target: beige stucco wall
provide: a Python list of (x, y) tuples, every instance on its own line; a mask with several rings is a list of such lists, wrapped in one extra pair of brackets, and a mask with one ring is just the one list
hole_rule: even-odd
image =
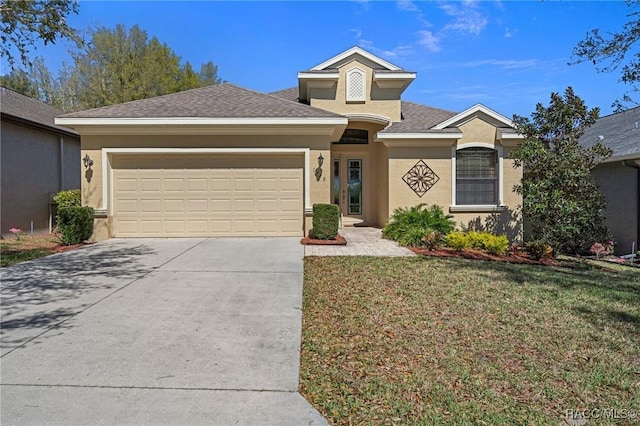
[[(401, 89), (381, 89), (373, 80), (373, 69), (363, 63), (354, 60), (339, 67), (339, 78), (336, 84), (330, 89), (322, 88), (312, 88), (310, 91), (310, 105), (316, 107), (342, 114), (354, 113), (379, 115), (387, 118), (394, 122), (400, 121), (401, 113)], [(362, 69), (366, 74), (366, 100), (363, 102), (346, 102), (346, 72), (355, 67)]]
[[(134, 148), (138, 149), (151, 148), (310, 148), (309, 164), (304, 166), (309, 168), (310, 175), (309, 190), (311, 205), (315, 203), (328, 203), (330, 194), (330, 140), (328, 136), (256, 135), (239, 136), (235, 135), (217, 135), (213, 136), (191, 135), (86, 135), (82, 137), (82, 156), (89, 155), (94, 161), (94, 166), (82, 177), (82, 188), (83, 204), (100, 210), (103, 205), (103, 198), (109, 194), (103, 194), (102, 169), (102, 148)], [(99, 241), (111, 237), (111, 228), (110, 211), (106, 217), (96, 217), (94, 229), (94, 240)], [(316, 180), (314, 173), (318, 165), (318, 158), (321, 153), (324, 158), (323, 174), (320, 180)], [(309, 231), (311, 224), (310, 215), (305, 222), (305, 234)], [(249, 154), (253, 156), (260, 154)]]
[(7, 229), (15, 227), (27, 232), (30, 231), (32, 220), (35, 233), (49, 232), (49, 206), (51, 195), (65, 189), (75, 189), (80, 187), (80, 138), (62, 136), (62, 151), (61, 146), (60, 135), (23, 124), (2, 120), (0, 137), (1, 165), (1, 178), (0, 201), (1, 207), (0, 232), (3, 237), (11, 235)]
[[(459, 228), (472, 227), (476, 229), (485, 229), (493, 232), (507, 234), (512, 241), (522, 239), (522, 222), (518, 210), (522, 199), (511, 189), (521, 178), (521, 169), (513, 169), (513, 162), (509, 157), (516, 144), (504, 145), (496, 140), (496, 127), (480, 119), (476, 118), (459, 126), (464, 135), (457, 141), (437, 140), (419, 141), (421, 140), (405, 141), (416, 145), (409, 147), (395, 147), (391, 145), (388, 149), (389, 163), (389, 191), (387, 212), (389, 216), (398, 207), (409, 207), (422, 203), (441, 206), (446, 213), (452, 214)], [(453, 147), (459, 148), (470, 143), (481, 143), (503, 151), (502, 167), (503, 187), (503, 210), (494, 212), (473, 211), (469, 212), (456, 212), (450, 210), (453, 201), (452, 192), (452, 180), (453, 176), (452, 163)], [(435, 185), (420, 198), (405, 182), (402, 178), (419, 160), (423, 160), (439, 178)]]
[(638, 179), (639, 170), (635, 168), (624, 166), (621, 161), (600, 164), (593, 172), (600, 189), (607, 201), (606, 220), (607, 227), (611, 233), (616, 244), (615, 251), (616, 255), (630, 254), (635, 240), (635, 249), (640, 251), (638, 238), (640, 222), (640, 212), (638, 208), (638, 199), (640, 195), (640, 189)]

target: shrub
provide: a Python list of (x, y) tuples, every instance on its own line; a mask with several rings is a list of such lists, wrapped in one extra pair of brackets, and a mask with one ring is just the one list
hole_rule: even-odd
[(456, 231), (457, 232), (452, 232), (447, 235), (445, 239), (447, 246), (452, 248), (455, 250), (460, 251), (471, 247), (467, 236), (464, 232)]
[(533, 240), (525, 244), (525, 249), (534, 259), (539, 260), (545, 257), (553, 257), (553, 250), (551, 246), (542, 240)]
[(339, 223), (339, 209), (337, 205), (329, 204), (313, 204), (313, 235), (315, 239), (328, 240), (335, 239), (338, 233)]
[(395, 209), (388, 223), (383, 230), (383, 237), (399, 242), (401, 245), (416, 246), (421, 246), (423, 237), (432, 232), (438, 232), (444, 234), (451, 232), (455, 226), (453, 216), (445, 214), (440, 206), (435, 205), (428, 207), (424, 204), (419, 204), (409, 208), (399, 208)]
[(498, 236), (498, 235), (487, 234), (487, 236), (484, 242), (484, 249), (491, 254), (496, 255), (503, 255), (507, 253), (509, 249), (509, 242), (506, 236), (502, 235)]
[(77, 189), (72, 190), (67, 190), (58, 192), (54, 197), (54, 200), (57, 205), (57, 209), (68, 207), (81, 207), (81, 192)]
[(432, 231), (425, 235), (421, 240), (424, 247), (428, 250), (435, 250), (439, 248), (443, 245), (444, 241), (444, 234), (438, 231)]
[(94, 215), (94, 210), (89, 207), (63, 207), (58, 210), (57, 222), (57, 229), (61, 236), (61, 240), (63, 245), (79, 244), (85, 241), (91, 237), (93, 233)]
[(506, 254), (509, 248), (509, 242), (506, 236), (502, 235), (498, 236), (487, 232), (475, 232), (477, 231), (464, 232), (456, 231), (448, 234), (446, 238), (446, 242), (448, 246), (458, 251), (470, 248), (486, 251), (491, 254), (498, 255), (502, 255)]

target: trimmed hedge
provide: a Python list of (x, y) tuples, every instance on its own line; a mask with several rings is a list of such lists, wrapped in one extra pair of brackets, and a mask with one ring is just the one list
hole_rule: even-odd
[(313, 204), (313, 228), (312, 232), (314, 238), (324, 240), (334, 240), (338, 233), (339, 223), (339, 209), (337, 205), (329, 204)]
[(93, 235), (94, 215), (94, 209), (89, 207), (63, 207), (58, 209), (57, 221), (57, 229), (61, 236), (62, 244), (66, 245), (79, 244), (89, 239)]
[(81, 193), (79, 189), (74, 189), (72, 190), (67, 190), (58, 192), (54, 197), (54, 200), (56, 204), (58, 209), (68, 207), (81, 207)]

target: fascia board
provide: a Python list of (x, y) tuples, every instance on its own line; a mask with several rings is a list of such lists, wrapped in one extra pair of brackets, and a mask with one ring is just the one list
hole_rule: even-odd
[(356, 46), (355, 46), (331, 58), (326, 61), (311, 68), (310, 70), (314, 71), (323, 70), (329, 67), (334, 64), (343, 60), (353, 54), (358, 54), (381, 66), (390, 70), (397, 71), (401, 70), (401, 68), (370, 53)]
[(441, 130), (458, 122), (463, 120), (468, 117), (478, 112), (481, 112), (487, 115), (508, 126), (513, 127), (513, 122), (506, 117), (492, 110), (481, 104), (476, 104), (470, 108), (433, 127), (432, 129)]

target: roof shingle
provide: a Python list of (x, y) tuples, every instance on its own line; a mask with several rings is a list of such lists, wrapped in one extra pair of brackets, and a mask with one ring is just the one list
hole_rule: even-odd
[(58, 126), (54, 124), (54, 118), (63, 113), (63, 112), (44, 103), (3, 87), (0, 90), (0, 112), (4, 114), (42, 126), (72, 134), (78, 134), (74, 131), (66, 127)]
[(599, 142), (613, 151), (612, 158), (636, 156), (640, 159), (640, 106), (632, 109), (603, 117), (597, 120), (595, 124), (587, 128), (583, 136), (579, 139), (579, 143), (583, 146), (588, 148)]
[(228, 83), (214, 85), (145, 99), (67, 114), (61, 117), (68, 118), (162, 118), (175, 117), (222, 118), (299, 118), (322, 117), (340, 117), (339, 115), (327, 111), (284, 99), (280, 97), (248, 90)]

